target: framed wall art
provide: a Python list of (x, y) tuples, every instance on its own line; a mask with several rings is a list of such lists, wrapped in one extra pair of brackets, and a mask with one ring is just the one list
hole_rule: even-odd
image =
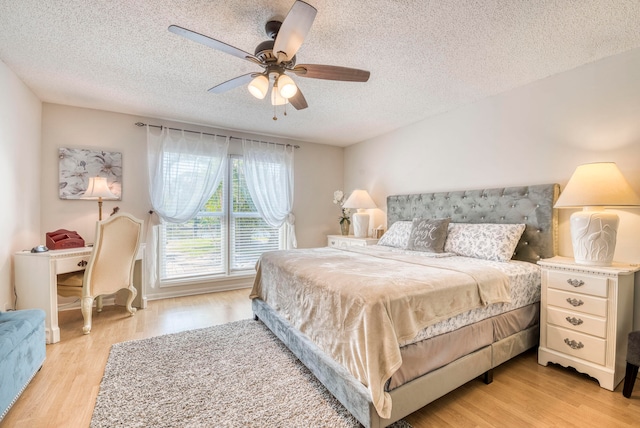
[(117, 198), (117, 200), (122, 200), (122, 153), (87, 149), (59, 148), (59, 199), (78, 199), (83, 195), (87, 188), (90, 177), (105, 177), (108, 183), (109, 189)]

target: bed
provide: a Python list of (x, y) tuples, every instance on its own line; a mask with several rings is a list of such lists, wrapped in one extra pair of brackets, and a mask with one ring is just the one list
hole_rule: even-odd
[[(387, 197), (388, 238), (384, 246), (340, 249), (328, 248), (266, 253), (260, 260), (251, 298), (255, 316), (268, 326), (350, 412), (366, 427), (385, 427), (476, 377), (483, 376), (486, 383), (492, 381), (492, 368), (538, 344), (540, 274), (535, 262), (541, 258), (554, 257), (557, 246), (557, 217), (553, 207), (559, 193), (557, 184), (391, 196)], [(486, 260), (476, 257), (474, 251), (483, 246), (455, 247), (457, 241), (465, 232), (495, 228), (512, 232), (519, 228), (519, 233), (508, 249), (513, 258)], [(415, 219), (434, 219), (423, 222), (447, 231), (445, 250), (433, 254), (392, 244), (395, 236), (403, 238), (410, 229), (412, 241), (418, 244)]]

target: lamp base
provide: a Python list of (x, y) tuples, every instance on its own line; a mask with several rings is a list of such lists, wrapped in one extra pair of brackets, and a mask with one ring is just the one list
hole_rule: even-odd
[(597, 266), (610, 266), (613, 260), (616, 243), (617, 230), (619, 222), (619, 218), (617, 214), (605, 211), (597, 211), (587, 208), (582, 211), (579, 211), (572, 214), (570, 220), (572, 241), (575, 261), (577, 264)]
[(369, 214), (366, 212), (362, 212), (357, 212), (352, 215), (352, 220), (354, 232), (354, 236), (357, 238), (366, 238), (368, 233), (369, 218)]

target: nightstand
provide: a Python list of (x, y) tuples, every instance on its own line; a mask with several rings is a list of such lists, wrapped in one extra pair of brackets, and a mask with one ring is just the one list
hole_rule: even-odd
[(632, 328), (633, 320), (634, 284), (634, 272), (640, 270), (640, 266), (627, 265), (616, 263), (608, 267), (577, 265), (572, 258), (555, 257), (537, 262), (542, 268), (542, 280), (540, 326), (540, 346), (538, 352), (538, 363), (545, 366), (550, 362), (573, 368), (598, 380), (601, 387), (613, 391), (625, 376), (627, 337)]
[(327, 246), (332, 247), (360, 246), (375, 245), (378, 241), (378, 239), (372, 238), (357, 238), (352, 235), (344, 236), (346, 235), (327, 235), (328, 242)]

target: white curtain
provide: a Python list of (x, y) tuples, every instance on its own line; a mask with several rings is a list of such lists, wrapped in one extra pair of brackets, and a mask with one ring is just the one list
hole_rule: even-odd
[(145, 258), (147, 262), (147, 278), (152, 287), (157, 287), (158, 282), (157, 271), (158, 240), (157, 233), (160, 220), (175, 223), (183, 223), (195, 217), (217, 188), (223, 176), (229, 144), (229, 137), (190, 132), (179, 130), (171, 130), (164, 127), (156, 131), (147, 126), (147, 155), (149, 182), (149, 195), (153, 211), (148, 221)]
[(294, 189), (294, 176), (293, 172), (294, 146), (248, 140), (243, 140), (243, 160), (245, 177), (250, 194), (259, 213), (270, 226), (276, 228), (283, 227), (285, 249), (296, 248), (297, 244), (295, 233), (295, 218), (292, 212)]

